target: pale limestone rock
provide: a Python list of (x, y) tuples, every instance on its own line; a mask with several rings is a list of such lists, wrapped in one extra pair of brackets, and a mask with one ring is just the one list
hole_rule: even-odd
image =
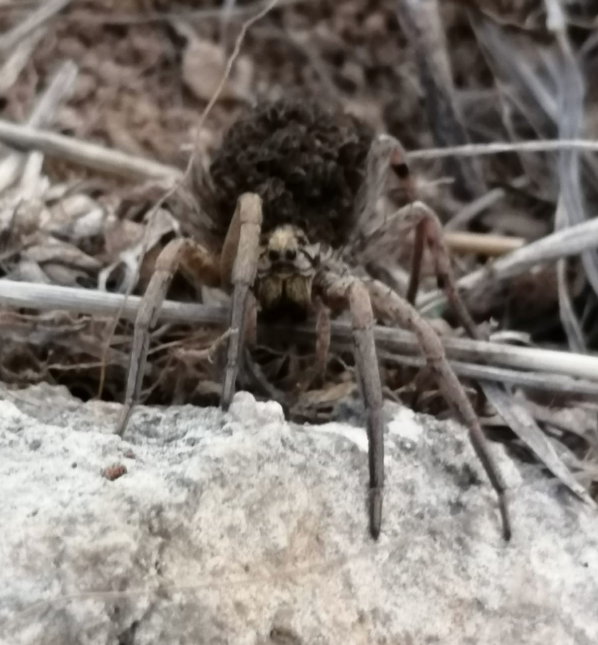
[[(247, 393), (238, 393), (228, 414), (189, 406), (161, 409), (137, 408), (124, 439), (112, 435), (120, 406), (103, 403), (80, 404), (62, 389), (44, 386), (8, 395), (0, 403), (0, 518), (0, 644), (5, 645), (148, 645), (163, 644), (316, 645), (503, 644), (507, 643), (579, 645), (598, 643), (598, 520), (595, 514), (534, 468), (515, 465), (500, 446), (492, 445), (510, 487), (514, 535), (511, 545), (504, 544), (494, 495), (460, 425), (437, 422), (396, 406), (388, 407), (390, 424), (386, 438), (386, 486), (383, 531), (377, 544), (369, 538), (367, 518), (367, 446), (364, 429), (335, 422), (318, 428), (286, 424), (277, 403), (258, 403)], [(112, 482), (102, 476), (102, 469), (115, 464), (126, 466), (127, 473)]]

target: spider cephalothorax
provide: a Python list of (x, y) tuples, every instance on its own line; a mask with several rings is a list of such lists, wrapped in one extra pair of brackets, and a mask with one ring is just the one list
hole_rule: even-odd
[(263, 241), (260, 248), (257, 270), (256, 295), (263, 314), (269, 318), (281, 318), (286, 317), (297, 320), (305, 319), (311, 306), (313, 280), (321, 263), (321, 243), (310, 244), (303, 230), (297, 226), (286, 224), (275, 228)]
[(372, 278), (362, 279), (363, 270), (349, 265), (341, 258), (343, 247), (358, 239), (361, 245), (371, 243), (371, 221), (389, 166), (400, 180), (409, 182), (409, 171), (401, 144), (385, 134), (374, 138), (370, 130), (351, 116), (323, 109), (310, 102), (283, 101), (258, 106), (229, 130), (211, 165), (211, 188), (202, 196), (217, 236), (217, 247), (213, 252), (194, 239), (178, 238), (169, 243), (161, 253), (137, 317), (125, 403), (118, 430), (123, 433), (142, 382), (149, 343), (149, 331), (157, 320), (162, 302), (177, 269), (199, 285), (224, 288), (232, 293), (226, 364), (221, 401), (224, 408), (230, 404), (235, 388), (245, 331), (250, 291), (255, 294), (263, 317), (303, 318), (317, 301), (319, 331), (314, 368), (322, 373), (326, 365), (328, 324), (320, 324), (328, 309), (349, 310), (353, 331), (356, 374), (364, 400), (369, 447), (370, 531), (376, 539), (381, 528), (384, 467), (382, 388), (374, 339), (374, 318), (403, 326), (415, 333), (430, 370), (443, 394), (470, 430), (471, 441), (499, 497), (505, 539), (511, 537), (504, 486), (485, 441), (478, 418), (444, 354), (440, 339), (413, 306), (424, 245), (432, 251), (438, 278), (466, 329), (474, 336), (476, 331), (457, 293), (438, 218), (422, 202), (412, 202), (388, 222), (398, 222), (402, 211), (415, 231), (413, 274), (407, 300), (387, 285)]

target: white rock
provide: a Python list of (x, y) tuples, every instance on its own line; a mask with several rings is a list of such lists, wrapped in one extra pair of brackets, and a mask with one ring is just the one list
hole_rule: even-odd
[[(335, 424), (316, 428), (286, 424), (276, 404), (258, 404), (244, 392), (236, 396), (229, 414), (189, 406), (136, 410), (124, 440), (112, 435), (119, 405), (76, 402), (62, 388), (36, 387), (0, 402), (0, 519), (0, 644), (5, 645), (145, 645), (166, 644), (328, 645), (508, 643), (578, 645), (598, 643), (598, 517), (531, 466), (515, 466), (498, 445), (493, 447), (509, 485), (515, 537), (509, 545), (503, 543), (494, 495), (460, 426), (389, 407), (394, 416), (386, 439), (387, 471), (383, 532), (377, 544), (369, 538), (367, 516), (367, 457), (362, 429)], [(102, 468), (123, 464), (128, 472), (112, 482), (102, 476)]]

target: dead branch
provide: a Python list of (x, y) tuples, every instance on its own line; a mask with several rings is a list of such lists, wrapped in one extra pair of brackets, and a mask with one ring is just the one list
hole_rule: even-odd
[[(453, 360), (531, 371), (545, 372), (598, 382), (598, 357), (546, 349), (523, 347), (487, 341), (447, 337), (443, 339), (448, 357)], [(50, 285), (18, 282), (0, 279), (0, 307), (23, 308), (40, 311), (59, 310), (99, 316), (112, 316), (122, 308), (122, 317), (134, 322), (141, 300), (139, 296), (129, 296), (126, 300), (124, 295)], [(166, 300), (160, 311), (160, 320), (211, 325), (225, 325), (228, 319), (228, 308), (196, 304), (181, 303)], [(375, 336), (380, 348), (408, 355), (419, 354), (418, 344), (413, 335), (403, 330), (377, 326)], [(264, 327), (267, 333), (291, 334), (314, 341), (315, 336), (314, 325), (293, 326), (273, 325)], [(342, 321), (333, 321), (331, 327), (333, 341), (348, 341), (352, 333), (350, 324)]]

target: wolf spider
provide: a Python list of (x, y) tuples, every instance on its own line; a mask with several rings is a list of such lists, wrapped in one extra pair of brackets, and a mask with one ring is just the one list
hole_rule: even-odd
[[(352, 324), (357, 375), (365, 406), (369, 451), (369, 521), (371, 534), (375, 540), (381, 531), (384, 466), (382, 391), (374, 338), (374, 319), (397, 324), (413, 332), (444, 397), (469, 430), (470, 440), (498, 496), (504, 539), (510, 539), (511, 531), (504, 484), (490, 452), (477, 417), (457, 377), (447, 361), (439, 337), (413, 306), (418, 286), (419, 271), (424, 246), (430, 248), (440, 287), (444, 289), (467, 332), (475, 336), (475, 326), (458, 296), (440, 222), (431, 209), (414, 199), (406, 156), (399, 142), (386, 135), (375, 137), (362, 123), (343, 113), (330, 113), (312, 104), (283, 101), (259, 106), (231, 127), (212, 163), (208, 180), (212, 182), (206, 200), (220, 225), (219, 246), (213, 253), (193, 239), (180, 238), (169, 242), (161, 253), (137, 315), (125, 403), (118, 431), (123, 433), (140, 390), (148, 352), (149, 334), (177, 270), (195, 284), (232, 290), (229, 333), (221, 397), (222, 408), (227, 409), (234, 394), (248, 314), (248, 301), (255, 297), (262, 317), (301, 319), (314, 309), (313, 302), (336, 311), (348, 310)], [(389, 167), (394, 172), (410, 202), (383, 226), (385, 235), (396, 238), (410, 228), (415, 230), (413, 264), (407, 299), (377, 279), (356, 277), (345, 249), (365, 247), (381, 232), (372, 229), (375, 205), (382, 192)], [(329, 344), (319, 331), (320, 367)]]

